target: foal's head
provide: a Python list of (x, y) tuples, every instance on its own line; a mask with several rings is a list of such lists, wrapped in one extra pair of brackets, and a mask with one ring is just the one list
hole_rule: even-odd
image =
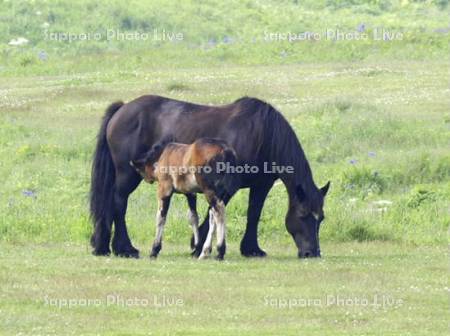
[(135, 169), (147, 183), (152, 183), (156, 181), (155, 171), (155, 167), (153, 163), (152, 162), (148, 162), (145, 156), (144, 157), (134, 160), (130, 161), (130, 165), (135, 168)]
[(152, 148), (137, 159), (130, 161), (130, 165), (136, 169), (136, 170), (142, 177), (146, 182), (153, 183), (156, 179), (155, 171), (155, 167), (165, 148), (170, 143), (171, 139), (167, 138), (156, 144), (152, 146)]

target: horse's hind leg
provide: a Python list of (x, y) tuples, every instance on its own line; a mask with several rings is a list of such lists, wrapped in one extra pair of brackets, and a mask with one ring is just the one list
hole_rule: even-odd
[(162, 244), (162, 240), (164, 227), (166, 220), (168, 210), (170, 204), (171, 194), (162, 195), (161, 191), (158, 189), (159, 201), (159, 206), (156, 218), (156, 236), (152, 248), (150, 255), (151, 258), (156, 258), (161, 250)]
[(114, 254), (123, 257), (139, 257), (139, 251), (132, 246), (127, 230), (125, 219), (125, 217), (129, 195), (134, 191), (142, 179), (130, 168), (128, 168), (116, 173), (116, 183), (113, 198), (114, 196), (114, 220), (115, 230), (112, 243), (112, 247)]
[(218, 254), (216, 258), (219, 260), (223, 260), (225, 255), (226, 247), (226, 235), (225, 212), (225, 205), (223, 201), (218, 201), (213, 209), (217, 227), (217, 250)]
[[(199, 250), (198, 246), (199, 242), (199, 234), (198, 227), (199, 219), (196, 207), (196, 201), (197, 199), (195, 194), (186, 194), (187, 199), (189, 207), (189, 219), (193, 232), (194, 241), (195, 249)], [(193, 255), (198, 258), (198, 253), (197, 255)]]

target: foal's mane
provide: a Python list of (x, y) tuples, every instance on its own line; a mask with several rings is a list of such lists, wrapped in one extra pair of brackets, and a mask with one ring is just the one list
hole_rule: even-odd
[(294, 131), (282, 114), (271, 105), (257, 98), (245, 97), (235, 100), (235, 104), (239, 104), (241, 112), (256, 124), (262, 121), (262, 134), (258, 137), (260, 142), (259, 147), (265, 161), (276, 162), (277, 165), (294, 166), (294, 182), (296, 186), (300, 185), (311, 202), (316, 202), (317, 198), (321, 195), (317, 187), (314, 182), (310, 166), (299, 141)]
[(141, 159), (142, 160), (147, 164), (152, 164), (152, 165), (158, 161), (161, 155), (166, 147), (169, 143), (174, 142), (174, 138), (171, 136), (166, 136), (161, 140), (153, 145), (150, 149), (151, 150), (147, 151)]

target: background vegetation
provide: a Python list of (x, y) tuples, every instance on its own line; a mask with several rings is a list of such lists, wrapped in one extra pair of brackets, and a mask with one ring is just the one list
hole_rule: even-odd
[[(446, 242), (450, 169), (447, 65), (449, 40), (448, 7), (445, 1), (430, 2), (346, 1), (277, 2), (239, 1), (223, 3), (213, 1), (197, 2), (132, 2), (2, 1), (0, 27), (1, 80), (2, 130), (0, 135), (3, 177), (0, 231), (3, 240), (86, 241), (91, 229), (86, 210), (90, 163), (98, 121), (107, 105), (118, 98), (128, 101), (142, 94), (152, 93), (209, 104), (227, 103), (243, 95), (257, 96), (273, 104), (286, 115), (298, 133), (320, 184), (332, 179), (332, 191), (327, 203), (327, 222), (323, 234), (324, 239), (343, 240), (367, 240), (378, 239), (426, 243)], [(263, 216), (261, 228), (262, 237), (270, 240), (284, 235), (282, 219), (285, 211), (285, 190), (278, 185), (272, 192)], [(338, 29), (344, 32), (367, 32), (369, 39), (362, 41), (333, 41), (325, 38), (315, 41), (266, 41), (267, 33), (299, 33), (307, 31), (324, 33), (328, 29)], [(154, 207), (146, 187), (137, 192), (129, 213), (133, 236), (148, 241), (147, 228), (153, 217)], [(230, 206), (230, 235), (235, 238), (241, 236), (245, 214), (246, 191), (242, 191)], [(107, 40), (105, 30), (150, 33), (147, 40)], [(93, 34), (99, 31), (103, 39), (70, 42), (46, 38), (52, 34)], [(402, 32), (403, 38), (390, 41), (376, 41), (370, 32), (377, 27), (390, 32)], [(182, 42), (155, 41), (154, 29), (160, 39), (162, 32), (183, 34)], [(187, 228), (180, 219), (180, 229), (170, 229), (175, 240)], [(7, 44), (20, 36), (30, 41), (20, 46)]]
[[(243, 1), (235, 0), (220, 2), (212, 0), (200, 1), (145, 1), (133, 0), (125, 2), (117, 0), (92, 2), (88, 0), (73, 2), (63, 0), (51, 1), (15, 1), (1, 0), (0, 31), (3, 42), (0, 47), (1, 73), (5, 75), (30, 74), (54, 74), (100, 71), (130, 71), (152, 67), (202, 67), (206, 64), (223, 65), (289, 64), (326, 62), (398, 60), (441, 60), (449, 52), (448, 37), (448, 0), (418, 1), (404, 0), (400, 1), (370, 0)], [(304, 32), (319, 33), (323, 38), (304, 41), (274, 41), (267, 38), (270, 33), (289, 33), (297, 35)], [(324, 37), (327, 30), (367, 34), (370, 38), (361, 41), (328, 39)], [(108, 30), (123, 33), (149, 34), (148, 39), (133, 41), (106, 37)], [(385, 43), (373, 39), (374, 29), (381, 33), (381, 29), (402, 34), (402, 38)], [(24, 48), (7, 46), (8, 42), (22, 36), (30, 41)], [(69, 42), (62, 37), (56, 42), (52, 34), (73, 34), (79, 38)], [(184, 39), (171, 42), (168, 33), (181, 33)], [(167, 34), (164, 40), (162, 34), (164, 30)]]

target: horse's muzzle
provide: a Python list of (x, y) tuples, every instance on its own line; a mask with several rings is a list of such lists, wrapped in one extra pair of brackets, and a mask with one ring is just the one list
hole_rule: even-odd
[(313, 251), (311, 250), (307, 250), (303, 251), (299, 251), (298, 253), (298, 257), (301, 258), (319, 258), (321, 257), (320, 250)]

